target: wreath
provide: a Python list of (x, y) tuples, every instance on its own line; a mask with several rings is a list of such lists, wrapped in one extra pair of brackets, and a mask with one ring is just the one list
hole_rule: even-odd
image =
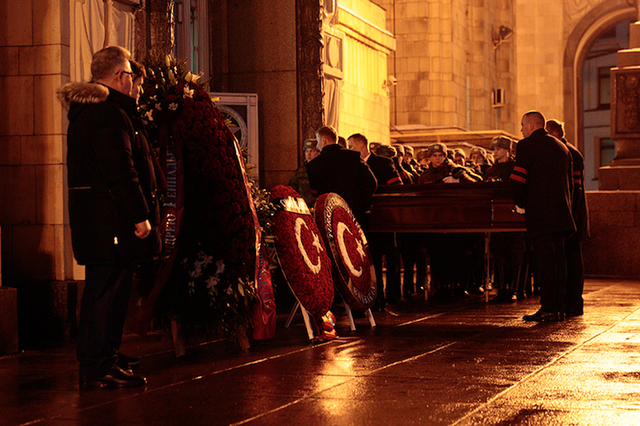
[(317, 200), (315, 206), (315, 217), (326, 246), (330, 248), (330, 253), (333, 263), (333, 277), (335, 286), (350, 307), (356, 310), (363, 310), (372, 306), (377, 296), (375, 273), (366, 237), (345, 200), (336, 193), (328, 193), (320, 196)]
[(224, 335), (238, 343), (244, 349), (248, 348), (248, 333), (252, 326), (253, 303), (256, 299), (254, 277), (256, 253), (256, 226), (249, 192), (246, 184), (242, 158), (235, 138), (225, 122), (223, 116), (199, 81), (199, 77), (184, 69), (185, 61), (179, 61), (171, 56), (163, 57), (151, 54), (144, 60), (147, 76), (140, 102), (141, 114), (157, 150), (167, 149), (162, 138), (170, 138), (170, 144), (178, 146), (183, 165), (184, 216), (177, 246), (178, 254), (167, 296), (167, 304), (171, 315), (179, 320), (187, 337), (203, 334), (210, 336)]
[(331, 263), (316, 224), (304, 201), (295, 190), (290, 187), (279, 185), (272, 189), (270, 198), (272, 203), (276, 205), (279, 211), (273, 216), (272, 231), (276, 239), (275, 244), (283, 273), (296, 297), (303, 307), (316, 319), (320, 318), (325, 315), (331, 306), (334, 294), (331, 271)]

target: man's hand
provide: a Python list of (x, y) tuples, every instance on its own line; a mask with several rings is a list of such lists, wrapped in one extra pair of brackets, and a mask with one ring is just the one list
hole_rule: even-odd
[(513, 211), (518, 214), (523, 215), (525, 214), (525, 209), (518, 206), (516, 204), (513, 210)]
[(448, 176), (443, 179), (444, 184), (445, 183), (459, 183), (460, 181), (460, 180), (455, 178), (451, 176)]
[(149, 234), (151, 230), (151, 226), (149, 220), (145, 220), (144, 222), (137, 223), (135, 224), (136, 228), (134, 232), (137, 237), (141, 239), (142, 239), (146, 238)]

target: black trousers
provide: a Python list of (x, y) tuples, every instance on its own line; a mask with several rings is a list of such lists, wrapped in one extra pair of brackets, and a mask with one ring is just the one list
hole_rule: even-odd
[(130, 295), (134, 269), (134, 265), (86, 265), (86, 282), (81, 303), (81, 309), (77, 341), (77, 357), (80, 364), (80, 374), (92, 378), (100, 377), (107, 373), (113, 366), (117, 359), (117, 353), (120, 348)]
[[(377, 280), (377, 302), (380, 307), (384, 307), (387, 301), (394, 303), (400, 300), (401, 296), (400, 269), (400, 259), (398, 250), (393, 233), (368, 233), (367, 237)], [(383, 278), (383, 255), (386, 261), (386, 287)]]
[(583, 312), (583, 298), (582, 296), (584, 284), (584, 267), (582, 249), (583, 243), (578, 232), (565, 240), (565, 249), (567, 265), (567, 279), (565, 303), (566, 313), (579, 314)]
[(565, 302), (567, 271), (567, 267), (564, 242), (565, 242), (565, 233), (553, 233), (531, 239), (532, 254), (535, 261), (537, 272), (536, 278), (539, 280), (541, 296), (540, 302), (542, 311), (554, 313), (565, 312)]

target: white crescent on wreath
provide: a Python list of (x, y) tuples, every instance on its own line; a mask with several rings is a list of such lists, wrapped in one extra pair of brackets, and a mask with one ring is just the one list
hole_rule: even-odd
[[(311, 230), (302, 218), (298, 217), (295, 222), (295, 235), (298, 248), (307, 267), (316, 275), (321, 271), (321, 261), (320, 254), (323, 250), (322, 246), (319, 239), (319, 236)], [(303, 243), (301, 238), (302, 228), (304, 227), (312, 234), (313, 238), (312, 246), (316, 248), (318, 253), (317, 258), (317, 263), (315, 263), (311, 260)]]
[[(372, 306), (377, 296), (377, 288), (374, 269), (368, 249), (365, 235), (345, 200), (336, 193), (328, 193), (320, 196), (316, 202), (315, 209), (315, 218), (326, 245), (329, 249), (333, 263), (333, 274), (334, 284), (345, 300), (353, 309), (363, 310)], [(350, 252), (346, 242), (349, 237), (355, 241), (355, 252)], [(347, 222), (342, 221), (333, 214), (339, 211), (344, 212)]]

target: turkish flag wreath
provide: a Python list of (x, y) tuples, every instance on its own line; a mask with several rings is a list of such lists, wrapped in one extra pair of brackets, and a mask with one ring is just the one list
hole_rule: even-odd
[(294, 189), (287, 186), (280, 185), (273, 188), (270, 194), (270, 201), (278, 207), (279, 211), (275, 214), (272, 227), (273, 234), (276, 238), (276, 248), (283, 273), (298, 301), (313, 317), (317, 337), (328, 339), (335, 338), (335, 331), (325, 316), (331, 317), (329, 310), (333, 301), (334, 291), (331, 272), (331, 263), (316, 224), (304, 201)]
[(326, 246), (329, 250), (333, 265), (333, 280), (336, 288), (350, 307), (355, 310), (365, 310), (371, 307), (376, 300), (377, 292), (375, 273), (366, 237), (345, 200), (336, 193), (328, 193), (320, 196), (317, 200), (315, 206), (315, 219)]

